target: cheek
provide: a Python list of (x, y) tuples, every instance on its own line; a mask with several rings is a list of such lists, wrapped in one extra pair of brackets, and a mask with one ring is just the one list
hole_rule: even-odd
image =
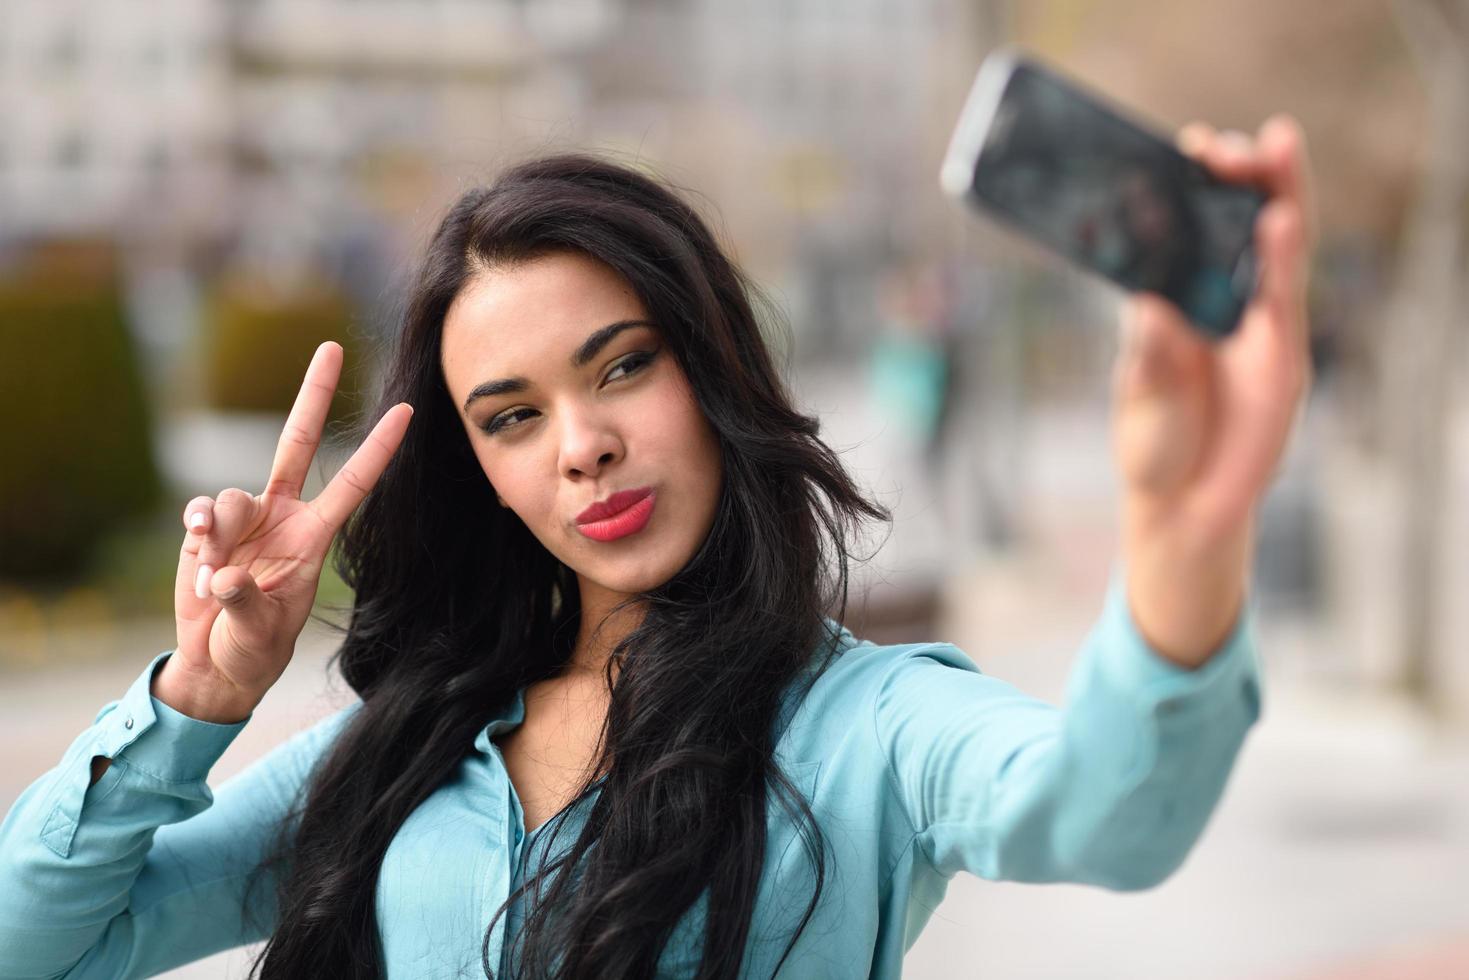
[(722, 459), (717, 435), (686, 387), (676, 393), (662, 409), (667, 413), (664, 417), (672, 421), (667, 437), (673, 453), (687, 464), (690, 477), (700, 484), (717, 488), (720, 482)]
[(534, 525), (539, 515), (545, 512), (548, 506), (544, 500), (545, 488), (532, 479), (528, 479), (529, 467), (512, 454), (491, 451), (483, 446), (475, 446), (475, 455), (488, 482), (500, 499), (529, 525)]

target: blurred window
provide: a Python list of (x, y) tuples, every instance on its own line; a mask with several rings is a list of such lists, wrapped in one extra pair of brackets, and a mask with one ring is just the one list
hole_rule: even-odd
[(171, 157), (166, 143), (162, 140), (155, 140), (148, 147), (143, 156), (143, 166), (148, 175), (153, 178), (157, 178), (165, 176), (171, 164)]
[(166, 61), (166, 49), (162, 39), (157, 37), (146, 40), (139, 51), (139, 63), (151, 73), (157, 73), (163, 69)]
[(89, 147), (81, 134), (73, 132), (62, 138), (56, 146), (53, 157), (57, 169), (68, 170), (75, 170), (83, 168), (86, 164), (90, 153)]
[(50, 48), (49, 59), (52, 68), (61, 71), (73, 71), (81, 60), (81, 40), (75, 28), (68, 26), (55, 36)]

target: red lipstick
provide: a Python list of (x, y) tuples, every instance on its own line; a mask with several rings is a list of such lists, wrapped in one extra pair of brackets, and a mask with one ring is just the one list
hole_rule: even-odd
[(652, 487), (645, 487), (634, 490), (620, 491), (592, 505), (577, 516), (576, 521), (579, 530), (588, 537), (601, 541), (610, 541), (635, 533), (643, 528), (651, 517), (656, 497)]

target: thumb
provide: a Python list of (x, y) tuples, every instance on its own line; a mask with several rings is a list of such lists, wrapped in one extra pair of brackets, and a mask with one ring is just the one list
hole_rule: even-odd
[(1124, 310), (1121, 349), (1117, 364), (1119, 396), (1127, 400), (1168, 394), (1189, 380), (1189, 367), (1207, 352), (1202, 347), (1207, 343), (1184, 323), (1180, 314), (1170, 302), (1154, 294), (1140, 293), (1130, 298)]
[(1128, 489), (1154, 496), (1170, 496), (1183, 488), (1198, 465), (1208, 434), (1208, 343), (1182, 321), (1182, 315), (1167, 301), (1151, 293), (1130, 297), (1124, 312), (1123, 343), (1114, 372), (1113, 440), (1121, 474)]
[(248, 615), (251, 610), (260, 608), (263, 598), (263, 594), (252, 576), (243, 568), (236, 566), (226, 566), (213, 573), (208, 583), (209, 593), (237, 618), (242, 614)]

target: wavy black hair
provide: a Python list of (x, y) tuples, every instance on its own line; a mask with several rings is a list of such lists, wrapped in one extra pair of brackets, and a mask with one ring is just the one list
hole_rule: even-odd
[[(415, 420), (383, 476), (342, 531), (334, 563), (356, 594), (336, 664), (363, 702), (318, 764), (265, 867), (276, 870), (275, 929), (251, 970), (262, 978), (377, 978), (383, 973), (374, 902), (383, 855), (406, 818), (455, 772), (493, 711), (525, 685), (557, 675), (570, 658), (581, 615), (575, 574), (541, 545), (513, 512), (498, 505), (445, 387), (440, 358), (442, 322), (456, 295), (474, 275), (566, 250), (590, 256), (616, 271), (635, 290), (684, 372), (720, 444), (725, 479), (712, 528), (692, 559), (666, 583), (633, 597), (646, 613), (613, 650), (606, 669), (611, 696), (594, 772), (570, 807), (588, 804), (586, 819), (572, 841), (523, 885), (530, 907), (512, 946), (514, 973), (535, 978), (650, 977), (676, 926), (698, 901), (707, 904), (697, 977), (736, 978), (748, 941), (766, 845), (767, 805), (775, 801), (795, 820), (817, 884), (801, 917), (792, 923), (782, 963), (816, 908), (826, 876), (826, 848), (808, 803), (772, 758), (783, 699), (807, 686), (839, 649), (829, 618), (841, 623), (846, 609), (850, 537), (865, 520), (891, 521), (890, 512), (864, 497), (818, 432), (818, 420), (794, 408), (751, 303), (763, 299), (672, 185), (606, 159), (573, 153), (522, 162), (456, 200), (433, 236), (406, 304), (373, 420), (401, 400), (415, 405)], [(488, 922), (480, 958), (488, 977), (491, 929), (518, 892)]]

